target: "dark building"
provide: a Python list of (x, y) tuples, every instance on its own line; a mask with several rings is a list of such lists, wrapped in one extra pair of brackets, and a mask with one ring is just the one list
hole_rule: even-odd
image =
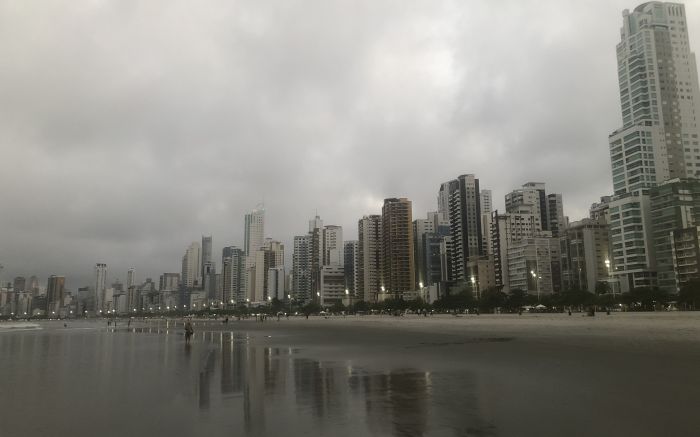
[(382, 246), (383, 282), (386, 292), (398, 298), (402, 293), (415, 290), (414, 254), (413, 241), (412, 210), (412, 202), (405, 198), (386, 198), (382, 210)]

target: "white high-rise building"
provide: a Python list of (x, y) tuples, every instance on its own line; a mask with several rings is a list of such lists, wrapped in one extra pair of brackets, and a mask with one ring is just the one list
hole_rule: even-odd
[(698, 137), (697, 104), (700, 99), (695, 54), (690, 50), (687, 23), (684, 5), (678, 3), (646, 2), (631, 11), (623, 10), (623, 24), (620, 32), (621, 40), (617, 47), (618, 77), (620, 92), (623, 126), (611, 134), (609, 139), (614, 191), (616, 195), (654, 186), (658, 183), (673, 178), (695, 177), (700, 174), (700, 146)]
[(193, 242), (187, 249), (182, 260), (182, 282), (185, 287), (190, 288), (196, 288), (201, 286), (202, 282), (201, 269), (200, 271), (201, 263), (201, 247), (199, 242)]
[(364, 217), (358, 221), (358, 263), (356, 268), (357, 286), (356, 294), (359, 299), (372, 303), (377, 302), (378, 297), (383, 287), (382, 236), (382, 217), (379, 215), (369, 215)]
[(96, 283), (95, 287), (96, 305), (95, 312), (98, 313), (101, 311), (106, 311), (107, 298), (106, 294), (107, 286), (106, 288), (107, 278), (107, 265), (103, 263), (97, 263), (95, 267), (95, 277)]
[(277, 298), (281, 301), (285, 301), (285, 270), (284, 266), (270, 267), (267, 272), (268, 276), (267, 282), (268, 286), (268, 297), (271, 299)]
[(513, 213), (499, 214), (497, 210), (492, 213), (490, 234), (491, 252), (494, 260), (494, 267), (496, 284), (503, 287), (503, 292), (507, 292), (511, 291), (509, 269), (509, 262), (508, 255), (510, 247), (519, 242), (526, 239), (531, 239), (541, 234), (542, 230), (541, 220), (539, 214), (526, 213)]
[(343, 237), (342, 226), (328, 225), (323, 228), (323, 265), (332, 265), (343, 266), (344, 264)]
[(244, 247), (246, 256), (252, 256), (263, 246), (265, 237), (264, 226), (264, 217), (265, 213), (264, 209), (260, 208), (252, 211), (252, 212), (245, 215), (245, 227), (244, 231), (245, 245)]
[(633, 287), (652, 286), (656, 284), (656, 271), (655, 249), (651, 239), (651, 222), (648, 189), (667, 180), (677, 178), (697, 178), (700, 174), (700, 144), (697, 114), (700, 95), (695, 55), (689, 47), (687, 20), (684, 5), (678, 3), (646, 2), (631, 11), (624, 10), (619, 42), (616, 49), (623, 125), (609, 136), (614, 196), (609, 206), (613, 277), (618, 281), (623, 292)]

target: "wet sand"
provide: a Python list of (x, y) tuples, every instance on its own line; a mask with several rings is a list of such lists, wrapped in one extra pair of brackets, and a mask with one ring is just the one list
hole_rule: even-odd
[(35, 330), (0, 329), (0, 407), (2, 436), (87, 435), (174, 435), (504, 435), (693, 435), (700, 426), (696, 412), (700, 399), (700, 313), (599, 313), (595, 318), (563, 314), (408, 317), (373, 316), (254, 321), (196, 321), (193, 346), (185, 348), (182, 322), (149, 321), (119, 324), (116, 330), (92, 321), (69, 322), (68, 329), (55, 322), (42, 322)]

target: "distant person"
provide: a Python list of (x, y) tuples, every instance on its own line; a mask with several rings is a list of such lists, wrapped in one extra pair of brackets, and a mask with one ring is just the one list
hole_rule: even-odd
[(67, 323), (64, 323), (64, 328), (67, 328)]
[(187, 320), (185, 324), (185, 336), (186, 344), (189, 344), (194, 331), (193, 326), (190, 320)]
[(572, 314), (571, 310), (569, 307), (568, 314), (570, 317)]

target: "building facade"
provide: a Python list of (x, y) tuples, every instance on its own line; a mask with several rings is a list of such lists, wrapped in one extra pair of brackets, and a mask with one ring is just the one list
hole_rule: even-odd
[(382, 212), (382, 266), (384, 291), (394, 297), (402, 297), (404, 293), (416, 290), (415, 284), (412, 215), (412, 202), (405, 198), (389, 198), (384, 201)]

